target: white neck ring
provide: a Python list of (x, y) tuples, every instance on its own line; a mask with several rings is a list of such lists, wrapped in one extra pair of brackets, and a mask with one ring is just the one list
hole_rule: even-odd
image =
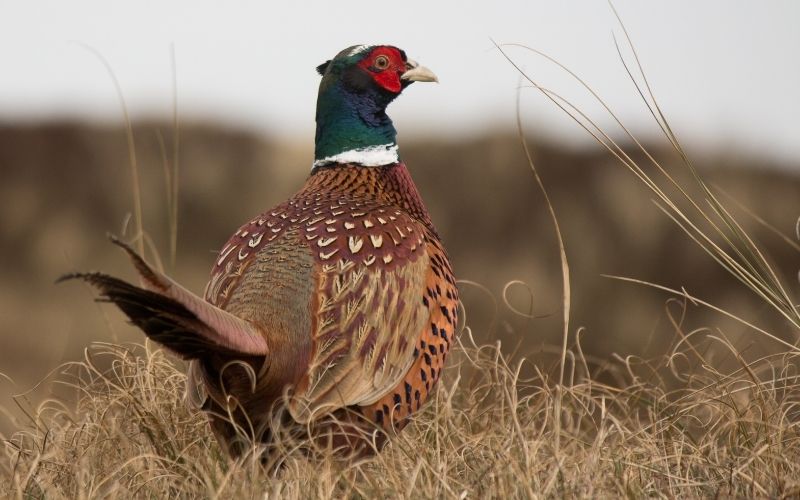
[(364, 166), (382, 166), (399, 162), (398, 148), (397, 144), (393, 143), (383, 144), (384, 145), (371, 146), (344, 151), (340, 153), (320, 159), (314, 161), (313, 166), (318, 167), (336, 163), (343, 163), (358, 164)]

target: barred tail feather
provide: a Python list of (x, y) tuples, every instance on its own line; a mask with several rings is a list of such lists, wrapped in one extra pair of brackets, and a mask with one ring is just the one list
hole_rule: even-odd
[(143, 287), (133, 285), (123, 280), (101, 273), (73, 273), (61, 277), (58, 282), (79, 278), (100, 290), (100, 300), (113, 303), (125, 313), (134, 325), (140, 328), (149, 337), (186, 359), (193, 359), (212, 353), (234, 355), (265, 356), (268, 352), (264, 335), (256, 326), (211, 304), (177, 284), (165, 275), (154, 270), (127, 245), (112, 237), (112, 242), (122, 247), (131, 258), (141, 278)]

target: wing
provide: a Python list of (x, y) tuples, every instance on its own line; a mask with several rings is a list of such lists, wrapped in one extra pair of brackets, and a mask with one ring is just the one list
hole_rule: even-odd
[(296, 389), (291, 409), (295, 420), (306, 421), (320, 412), (326, 412), (347, 406), (368, 404), (380, 398), (401, 380), (413, 362), (416, 338), (428, 319), (428, 311), (420, 301), (425, 285), (426, 272), (429, 266), (421, 225), (403, 211), (390, 206), (379, 207), (363, 206), (348, 210), (307, 229), (308, 241), (316, 250), (319, 271), (314, 313), (315, 323), (312, 334), (313, 350), (308, 367), (308, 375)]

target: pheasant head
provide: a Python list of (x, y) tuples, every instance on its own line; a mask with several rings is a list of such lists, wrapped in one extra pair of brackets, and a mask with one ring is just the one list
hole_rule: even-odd
[(372, 46), (360, 45), (347, 48), (328, 61), (318, 66), (317, 70), (323, 78), (320, 84), (316, 115), (315, 168), (336, 163), (347, 163), (365, 166), (379, 166), (398, 162), (398, 150), (396, 142), (396, 132), (391, 120), (386, 113), (387, 106), (407, 87), (413, 82), (434, 82), (439, 81), (432, 71), (407, 58), (405, 52), (393, 46), (384, 45)]

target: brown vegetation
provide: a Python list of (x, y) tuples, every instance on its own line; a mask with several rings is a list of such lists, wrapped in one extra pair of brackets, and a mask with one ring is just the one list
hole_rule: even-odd
[[(139, 333), (125, 325), (115, 311), (93, 306), (91, 290), (52, 286), (58, 275), (75, 270), (101, 270), (125, 277), (133, 276), (120, 252), (104, 239), (107, 231), (119, 235), (133, 207), (124, 130), (64, 124), (0, 128), (0, 258), (7, 264), (0, 268), (0, 370), (14, 378), (19, 392), (35, 383), (59, 363), (79, 358), (89, 341), (139, 341)], [(676, 288), (682, 287), (773, 331), (783, 331), (785, 324), (771, 315), (694, 244), (652, 203), (650, 195), (606, 153), (594, 149), (582, 150), (533, 143), (534, 158), (560, 220), (572, 273), (572, 324), (587, 328), (583, 348), (592, 355), (663, 353), (671, 333), (663, 318), (664, 294), (604, 278), (602, 274), (625, 275)], [(484, 284), (498, 299), (499, 307), (478, 288), (463, 284), (462, 293), (477, 341), (502, 340), (508, 351), (528, 356), (560, 341), (560, 276), (557, 247), (541, 194), (535, 185), (518, 139), (510, 133), (448, 141), (401, 141), (402, 151), (447, 246), (458, 277)], [(215, 253), (239, 224), (292, 193), (308, 173), (311, 149), (280, 145), (244, 132), (184, 124), (182, 128), (178, 239), (178, 259), (170, 266), (168, 210), (158, 130), (168, 137), (169, 125), (143, 124), (135, 127), (145, 224), (170, 274), (194, 291), (203, 291)], [(785, 234), (791, 234), (800, 208), (798, 165), (768, 165), (733, 156), (709, 156), (698, 164), (706, 179)], [(761, 244), (776, 268), (791, 277), (796, 270), (797, 251), (730, 202), (730, 206), (750, 235)], [(746, 341), (747, 328), (694, 307), (691, 326), (717, 325), (733, 339)], [(502, 302), (503, 285), (513, 280), (525, 281), (531, 289), (516, 285), (508, 290), (508, 299), (515, 308), (538, 316), (532, 320), (513, 314)], [(680, 171), (678, 157), (662, 153), (667, 169)]]
[[(559, 216), (573, 277), (573, 326), (564, 358), (564, 380), (560, 383), (558, 254), (541, 196), (530, 181), (519, 141), (510, 136), (496, 136), (455, 143), (411, 143), (402, 150), (449, 245), (460, 276), (487, 284), (487, 290), (463, 282), (469, 326), (432, 404), (375, 459), (350, 464), (327, 454), (310, 461), (302, 450), (313, 445), (287, 437), (277, 443), (283, 465), (270, 474), (253, 460), (230, 464), (209, 434), (203, 416), (189, 412), (182, 401), (184, 375), (154, 346), (92, 344), (81, 363), (69, 363), (49, 377), (61, 398), (39, 403), (35, 393), (19, 396), (13, 401), (26, 411), (13, 414), (0, 469), (5, 494), (18, 497), (181, 496), (375, 497), (592, 496), (788, 496), (800, 494), (800, 435), (797, 348), (784, 346), (737, 321), (708, 312), (684, 295), (665, 302), (665, 295), (598, 276), (602, 272), (630, 275), (675, 288), (683, 286), (792, 343), (794, 327), (701, 252), (652, 206), (646, 193), (600, 153), (536, 146), (535, 159)], [(115, 230), (130, 200), (119, 187), (127, 185), (121, 132), (54, 126), (1, 132), (5, 199), (13, 213), (1, 234), (5, 255), (24, 243), (4, 281), (4, 295), (18, 302), (5, 311), (3, 371), (15, 375), (40, 371), (36, 363), (68, 316), (82, 333), (71, 341), (66, 358), (93, 339), (117, 335), (119, 326), (98, 326), (99, 313), (88, 304), (90, 295), (49, 289), (52, 277), (75, 266), (110, 269), (125, 262), (100, 238), (101, 228)], [(239, 221), (284, 196), (306, 171), (263, 169), (262, 165), (303, 165), (303, 152), (293, 153), (240, 133), (188, 128), (184, 131), (177, 278), (200, 290), (213, 251)], [(738, 170), (719, 161), (703, 173), (736, 199), (785, 230), (800, 212), (797, 178), (777, 170)], [(153, 234), (167, 235), (162, 170), (142, 167), (145, 220)], [(745, 229), (767, 248), (773, 267), (791, 273), (797, 249), (741, 211)], [(153, 125), (139, 129), (141, 164), (155, 164), (159, 156)], [(517, 277), (532, 283), (534, 302), (521, 284), (502, 292), (502, 284)], [(19, 331), (49, 332), (39, 337), (20, 335)], [(678, 162), (667, 167), (681, 177)], [(57, 252), (69, 253), (68, 267)]]
[[(512, 363), (493, 346), (476, 347), (465, 332), (460, 349), (430, 405), (376, 458), (348, 464), (327, 452), (310, 461), (301, 450), (312, 444), (283, 439), (276, 445), (284, 463), (274, 474), (267, 474), (255, 459), (230, 464), (208, 432), (203, 416), (187, 411), (182, 399), (184, 375), (158, 350), (149, 347), (94, 344), (83, 362), (66, 367), (58, 378), (78, 389), (79, 399), (74, 411), (52, 402), (31, 415), (26, 428), (7, 441), (0, 469), (6, 495), (22, 498), (169, 497), (256, 497), (305, 498), (380, 497), (433, 498), (440, 497), (633, 496), (658, 495), (670, 497), (747, 496), (785, 497), (800, 494), (800, 435), (799, 431), (797, 354), (783, 353), (745, 364), (735, 349), (719, 336), (698, 333), (677, 343), (669, 356), (653, 364), (639, 359), (612, 360), (599, 367), (584, 358), (577, 342), (569, 349), (566, 386), (560, 391), (548, 367), (522, 360)], [(714, 369), (709, 349), (740, 364), (738, 369), (726, 374)], [(596, 381), (602, 374), (611, 377), (613, 384)], [(530, 377), (521, 376), (527, 367), (534, 371)], [(98, 369), (100, 360), (112, 368)], [(678, 381), (679, 390), (666, 389)]]

